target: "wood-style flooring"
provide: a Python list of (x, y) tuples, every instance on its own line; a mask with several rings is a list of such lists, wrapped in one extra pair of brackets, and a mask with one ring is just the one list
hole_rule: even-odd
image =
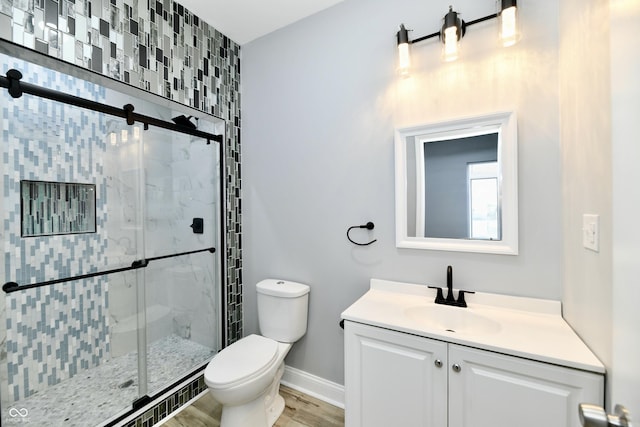
[[(273, 427), (344, 427), (344, 410), (290, 388), (281, 385), (280, 391), (285, 400), (285, 408), (283, 413)], [(161, 425), (165, 427), (220, 427), (221, 405), (212, 398), (210, 393), (206, 393), (191, 405)]]

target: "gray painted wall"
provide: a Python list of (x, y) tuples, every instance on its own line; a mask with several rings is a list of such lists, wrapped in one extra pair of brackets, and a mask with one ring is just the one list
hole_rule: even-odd
[[(286, 364), (332, 381), (343, 384), (343, 334), (337, 323), (341, 312), (368, 290), (370, 277), (428, 284), (445, 284), (446, 265), (453, 265), (456, 286), (481, 291), (560, 300), (562, 293), (562, 231), (558, 91), (558, 0), (528, 2), (523, 13), (523, 40), (510, 49), (497, 48), (495, 20), (471, 27), (464, 38), (462, 59), (450, 64), (440, 62), (440, 45), (434, 40), (412, 46), (413, 70), (409, 79), (397, 77), (395, 35), (400, 22), (413, 29), (413, 38), (436, 31), (450, 3), (413, 0), (348, 0), (327, 10), (243, 46), (243, 166), (243, 272), (246, 333), (257, 331), (255, 283), (265, 277), (287, 278), (311, 285), (308, 333), (292, 349)], [(512, 256), (401, 249), (395, 247), (393, 128), (508, 110), (518, 112), (520, 255)], [(455, 5), (467, 20), (494, 12), (494, 0), (462, 0)], [(357, 247), (347, 241), (345, 233), (349, 226), (374, 221), (375, 230), (354, 230), (353, 237), (379, 239), (373, 246)]]
[[(640, 198), (637, 186), (640, 176), (637, 164), (640, 154), (637, 138), (640, 128), (637, 116), (640, 109), (640, 56), (628, 53), (640, 51), (640, 41), (636, 36), (640, 27), (640, 3), (636, 1), (567, 0), (560, 3), (561, 22), (569, 22), (561, 31), (560, 66), (560, 81), (569, 83), (561, 86), (560, 101), (563, 177), (563, 229), (564, 233), (563, 274), (563, 313), (566, 319), (604, 363), (608, 372), (606, 393), (608, 410), (612, 412), (614, 404), (623, 403), (636, 417), (640, 410), (640, 369), (637, 362), (640, 358), (640, 346), (637, 329), (640, 319), (637, 302), (640, 298), (638, 279), (640, 275), (640, 231), (637, 226)], [(600, 214), (600, 249), (597, 253), (582, 247), (582, 216), (586, 213)]]
[[(564, 17), (573, 16), (577, 18), (562, 30), (563, 42), (561, 49), (560, 71), (562, 79), (574, 83), (562, 87), (560, 92), (561, 134), (563, 142), (563, 186), (565, 190), (563, 198), (564, 242), (564, 314), (574, 327), (577, 333), (590, 343), (591, 347), (607, 366), (611, 366), (612, 330), (612, 199), (612, 173), (611, 169), (612, 153), (610, 103), (611, 95), (609, 67), (609, 24), (602, 16), (608, 14), (608, 3), (600, 1), (572, 1), (563, 2), (559, 10)], [(585, 249), (582, 244), (582, 216), (586, 213), (600, 214), (600, 252), (595, 252)], [(578, 15), (574, 14), (573, 7), (577, 7)]]

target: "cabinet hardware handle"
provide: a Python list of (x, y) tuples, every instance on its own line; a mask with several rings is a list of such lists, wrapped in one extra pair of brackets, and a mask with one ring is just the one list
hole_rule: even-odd
[(452, 367), (453, 371), (456, 372), (460, 372), (461, 370), (461, 366), (458, 364), (453, 364)]
[(434, 362), (434, 365), (438, 368), (442, 367), (443, 365), (442, 361), (440, 359), (436, 359)]

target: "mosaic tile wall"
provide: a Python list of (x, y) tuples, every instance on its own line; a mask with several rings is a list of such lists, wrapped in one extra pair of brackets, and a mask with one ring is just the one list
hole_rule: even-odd
[(240, 176), (240, 128), (241, 124), (240, 101), (240, 46), (207, 24), (181, 5), (171, 0), (0, 0), (0, 37), (26, 47), (94, 71), (217, 116), (226, 120), (225, 144), (227, 176), (226, 180), (227, 226), (227, 275), (226, 290), (228, 327), (226, 341), (231, 344), (242, 336), (242, 282)]
[[(56, 105), (45, 99), (25, 96), (13, 101), (4, 90), (0, 95), (2, 102), (0, 125), (2, 135), (3, 205), (2, 209), (5, 281), (28, 284), (87, 272), (91, 269), (104, 269), (107, 265), (106, 257), (107, 237), (104, 225), (107, 219), (106, 197), (98, 197), (96, 201), (98, 229), (96, 233), (21, 238), (21, 179), (67, 182), (79, 181), (93, 184), (99, 194), (104, 195), (107, 184), (102, 161), (107, 147), (102, 136), (106, 134), (106, 120), (97, 113), (62, 105)], [(109, 355), (109, 343), (107, 307), (107, 280), (103, 277), (71, 283), (67, 286), (38, 288), (30, 292), (17, 292), (1, 296), (6, 309), (6, 378), (2, 378), (3, 399), (20, 400), (98, 364)], [(67, 79), (54, 72), (20, 61), (15, 61), (10, 67), (21, 69), (27, 81), (61, 89), (68, 93), (97, 100), (104, 100), (105, 90), (92, 84), (77, 85), (76, 79)], [(2, 55), (4, 62), (13, 61)]]

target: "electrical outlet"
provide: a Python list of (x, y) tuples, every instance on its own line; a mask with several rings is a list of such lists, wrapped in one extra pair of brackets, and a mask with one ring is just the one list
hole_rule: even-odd
[(582, 229), (583, 233), (583, 246), (588, 249), (598, 252), (599, 250), (599, 215), (593, 214), (583, 214), (583, 225)]

